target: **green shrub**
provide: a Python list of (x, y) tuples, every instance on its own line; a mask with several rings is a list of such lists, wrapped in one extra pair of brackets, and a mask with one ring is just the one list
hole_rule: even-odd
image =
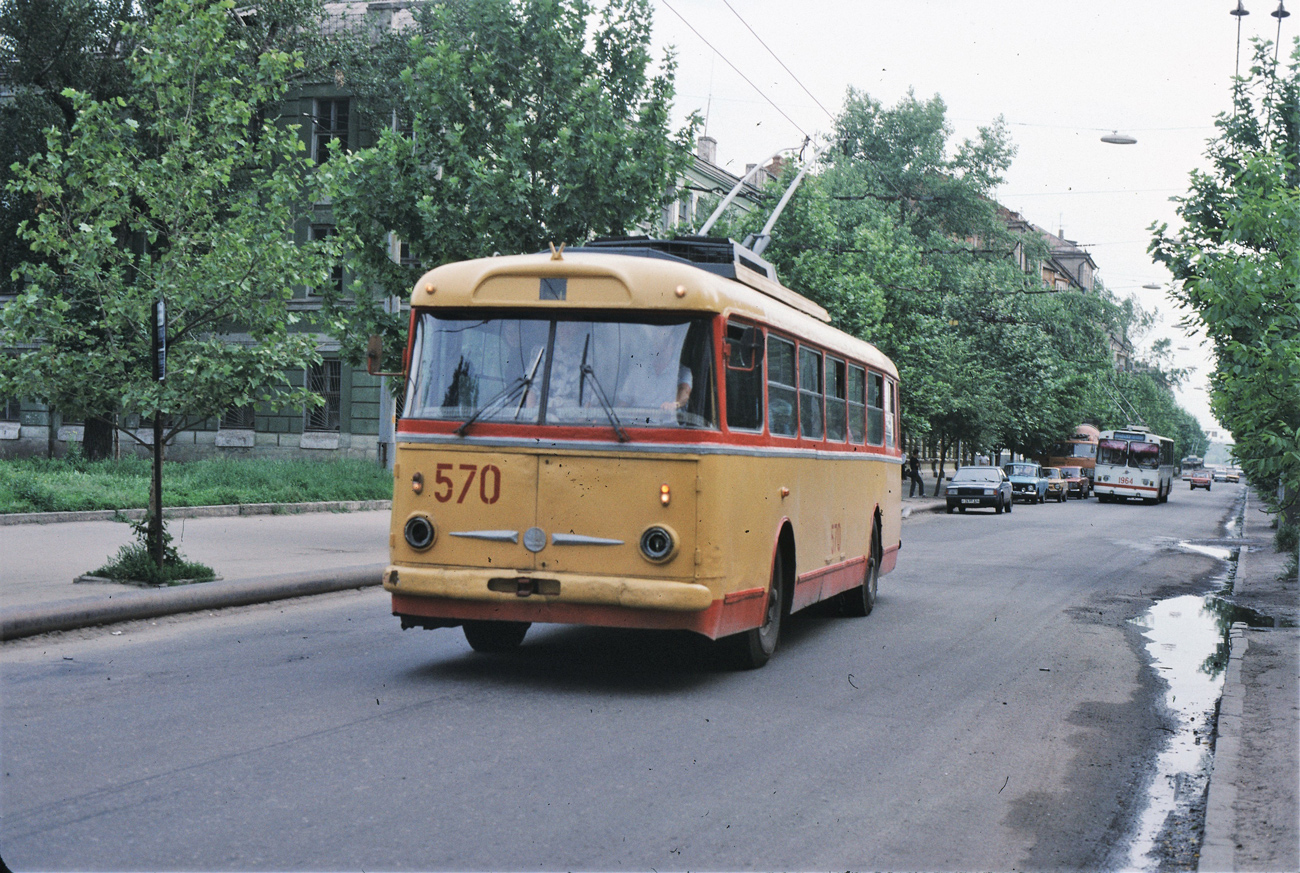
[(96, 570), (92, 574), (122, 582), (129, 582), (160, 586), (168, 586), (193, 582), (206, 582), (215, 579), (215, 573), (211, 568), (199, 563), (185, 561), (172, 544), (173, 539), (164, 526), (163, 532), (164, 554), (162, 568), (158, 567), (148, 549), (146, 522), (131, 522), (137, 542), (122, 546), (113, 560)]

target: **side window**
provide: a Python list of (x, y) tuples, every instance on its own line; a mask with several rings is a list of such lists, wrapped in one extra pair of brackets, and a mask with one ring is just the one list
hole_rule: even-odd
[(885, 422), (885, 439), (886, 447), (892, 449), (895, 445), (895, 417), (897, 413), (897, 408), (895, 384), (892, 380), (886, 380), (887, 389), (885, 394), (886, 406), (884, 418)]
[(866, 372), (864, 368), (849, 364), (848, 370), (847, 387), (848, 424), (850, 441), (856, 444), (862, 444), (865, 437), (866, 409)]
[(757, 327), (741, 322), (732, 321), (727, 324), (725, 354), (727, 411), (727, 424), (730, 429), (761, 431), (763, 424), (763, 352), (762, 333)]
[(768, 410), (769, 431), (774, 435), (795, 436), (798, 431), (798, 421), (796, 414), (798, 394), (796, 385), (795, 348), (793, 343), (769, 334), (767, 346)]
[(879, 446), (884, 444), (884, 381), (881, 375), (869, 372), (867, 379), (867, 440), (869, 444)]
[(809, 439), (821, 439), (823, 435), (823, 386), (822, 357), (820, 352), (802, 346), (799, 351), (800, 389), (800, 414), (802, 437)]
[(827, 357), (826, 362), (825, 391), (826, 425), (826, 436), (828, 440), (840, 442), (844, 441), (846, 436), (846, 362)]

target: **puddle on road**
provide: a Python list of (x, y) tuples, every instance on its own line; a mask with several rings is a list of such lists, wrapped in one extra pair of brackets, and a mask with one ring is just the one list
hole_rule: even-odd
[(1138, 827), (1126, 870), (1154, 869), (1160, 863), (1148, 858), (1171, 814), (1184, 813), (1200, 799), (1207, 785), (1211, 729), (1215, 708), (1223, 688), (1223, 668), (1226, 663), (1225, 633), (1210, 601), (1218, 598), (1213, 594), (1180, 596), (1156, 603), (1149, 612), (1133, 622), (1142, 627), (1154, 668), (1166, 682), (1165, 703), (1174, 718), (1175, 728), (1156, 761), (1156, 773), (1148, 789), (1146, 808)]
[[(1153, 667), (1167, 684), (1164, 701), (1175, 725), (1157, 760), (1157, 771), (1148, 790), (1147, 805), (1130, 848), (1127, 870), (1150, 870), (1160, 867), (1159, 855), (1150, 857), (1167, 826), (1190, 811), (1202, 798), (1208, 783), (1214, 717), (1222, 691), (1229, 650), (1228, 634), (1233, 623), (1243, 622), (1253, 627), (1272, 627), (1275, 620), (1250, 608), (1239, 606), (1224, 599), (1232, 593), (1240, 547), (1179, 541), (1177, 548), (1209, 556), (1225, 563), (1224, 573), (1214, 579), (1210, 593), (1199, 595), (1184, 595), (1157, 602), (1147, 613), (1132, 622), (1142, 628)], [(1227, 536), (1240, 535), (1240, 515), (1235, 514), (1225, 525)]]

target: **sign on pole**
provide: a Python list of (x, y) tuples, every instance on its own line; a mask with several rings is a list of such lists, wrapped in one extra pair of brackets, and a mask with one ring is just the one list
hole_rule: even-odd
[(156, 381), (164, 381), (166, 373), (166, 351), (167, 333), (165, 300), (159, 298), (154, 305), (153, 344), (153, 376)]

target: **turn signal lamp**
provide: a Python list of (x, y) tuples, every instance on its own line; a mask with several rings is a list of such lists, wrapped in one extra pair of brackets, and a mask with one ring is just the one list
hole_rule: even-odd
[(423, 473), (417, 472), (412, 476), (411, 485), (412, 491), (417, 495), (422, 493), (424, 482)]
[(667, 506), (669, 505), (671, 498), (670, 487), (666, 482), (660, 486), (660, 500), (662, 505)]

